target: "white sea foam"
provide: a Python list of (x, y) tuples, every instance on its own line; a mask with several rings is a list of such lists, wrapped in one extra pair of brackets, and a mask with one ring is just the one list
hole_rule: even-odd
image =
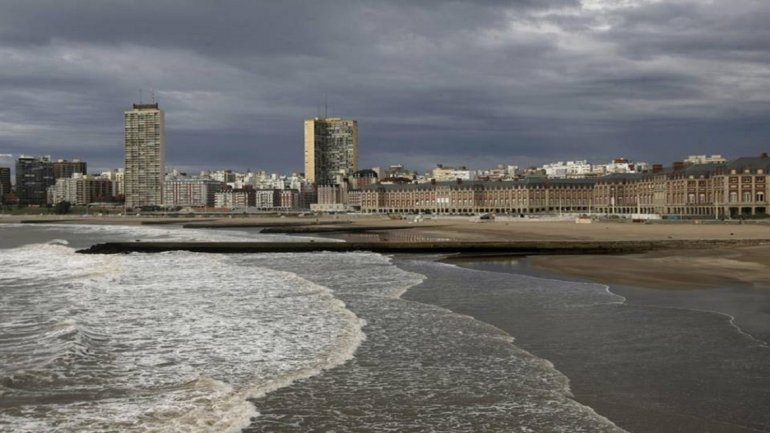
[(0, 412), (0, 431), (157, 431), (162, 432), (239, 431), (257, 412), (247, 400), (349, 360), (364, 337), (361, 329), (364, 324), (325, 288), (289, 272), (243, 265), (224, 256), (175, 252), (152, 255), (135, 254), (118, 256), (80, 255), (58, 241), (0, 251), (4, 272), (0, 274), (3, 302), (0, 306), (0, 392), (5, 400), (18, 403)]
[(228, 241), (235, 242), (244, 241), (265, 242), (277, 240), (286, 241), (299, 241), (311, 239), (307, 237), (293, 236), (288, 236), (280, 234), (262, 234), (255, 231), (232, 229), (206, 229), (186, 228), (176, 225), (97, 225), (75, 224), (42, 224), (34, 226), (40, 229), (57, 230), (64, 230), (81, 235), (100, 236), (105, 236), (130, 240), (140, 239), (145, 240), (165, 240), (188, 241)]

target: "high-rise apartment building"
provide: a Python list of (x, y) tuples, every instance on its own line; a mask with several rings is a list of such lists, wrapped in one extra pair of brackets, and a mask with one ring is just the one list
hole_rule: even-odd
[(20, 204), (29, 205), (45, 205), (47, 201), (47, 189), (55, 183), (55, 179), (53, 175), (53, 164), (50, 160), (50, 156), (40, 156), (36, 157), (22, 156), (16, 161), (16, 192)]
[(0, 203), (4, 202), (3, 201), (3, 196), (6, 194), (10, 194), (11, 190), (11, 176), (10, 167), (0, 167)]
[(55, 179), (64, 178), (72, 178), (75, 173), (86, 175), (87, 173), (87, 162), (76, 159), (71, 161), (65, 160), (58, 160), (53, 163), (53, 174)]
[(307, 180), (318, 185), (335, 184), (338, 175), (346, 176), (358, 170), (358, 126), (356, 120), (337, 118), (316, 118), (305, 119), (304, 147), (305, 175)]
[(157, 102), (152, 104), (134, 104), (132, 110), (124, 112), (125, 140), (125, 166), (124, 179), (125, 207), (130, 208), (162, 205), (162, 192), (165, 173), (165, 147), (164, 114), (159, 108)]

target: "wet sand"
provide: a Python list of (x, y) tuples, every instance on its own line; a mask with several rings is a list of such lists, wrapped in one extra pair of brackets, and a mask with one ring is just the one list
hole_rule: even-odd
[[(428, 282), (407, 292), (403, 298), (441, 306), (500, 328), (514, 337), (516, 345), (554, 363), (555, 367), (569, 378), (574, 397), (629, 432), (672, 433), (726, 433), (770, 431), (770, 420), (764, 408), (770, 401), (770, 378), (770, 351), (765, 341), (770, 335), (770, 291), (743, 287), (681, 291), (611, 286), (612, 292), (626, 297), (610, 303), (574, 302), (571, 295), (595, 292), (599, 286), (569, 281), (569, 277), (529, 269), (525, 259), (475, 257), (449, 261), (472, 271), (446, 269), (432, 275), (428, 268)], [(571, 287), (572, 293), (561, 304), (553, 299), (561, 296), (556, 287)], [(532, 277), (546, 278), (540, 291)], [(590, 257), (599, 261), (605, 257)]]
[(638, 286), (661, 289), (696, 289), (733, 286), (749, 286), (770, 289), (770, 246), (755, 246), (753, 247), (728, 247), (709, 249), (699, 249), (656, 251), (638, 255), (616, 256), (542, 256), (529, 258), (530, 265), (536, 269), (570, 275), (612, 285)]
[[(417, 241), (433, 240), (484, 241), (608, 241), (727, 240), (766, 240), (768, 245), (752, 246), (723, 246), (682, 250), (674, 249), (631, 255), (601, 256), (589, 255), (533, 256), (528, 259), (531, 267), (538, 270), (568, 275), (603, 283), (664, 289), (695, 289), (743, 285), (770, 289), (770, 224), (763, 222), (749, 224), (729, 223), (662, 223), (646, 224), (615, 222), (597, 222), (590, 224), (576, 224), (570, 221), (502, 221), (479, 223), (460, 220), (440, 220), (412, 224), (414, 228), (410, 230), (393, 231), (385, 230), (377, 232), (379, 239), (409, 241), (410, 236)], [(348, 240), (363, 240), (365, 235), (348, 234), (339, 237)], [(372, 233), (367, 240), (375, 240)]]

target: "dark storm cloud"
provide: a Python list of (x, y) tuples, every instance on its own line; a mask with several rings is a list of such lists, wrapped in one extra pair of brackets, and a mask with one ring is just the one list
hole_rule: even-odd
[(733, 6), (716, 3), (700, 5), (693, 2), (660, 3), (630, 11), (622, 16), (620, 24), (606, 36), (624, 41), (623, 49), (625, 54), (638, 57), (660, 56), (665, 54), (693, 58), (744, 60), (770, 63), (770, 57), (766, 56), (770, 48), (770, 8), (758, 7), (759, 3), (739, 2)]
[(753, 0), (737, 0), (729, 3), (696, 0), (410, 1), (222, 1), (218, 2), (160, 1), (53, 1), (5, 0), (0, 7), (0, 154), (30, 153), (91, 160), (91, 167), (106, 168), (122, 165), (122, 112), (141, 97), (149, 101), (151, 88), (167, 114), (168, 165), (186, 168), (249, 168), (279, 171), (302, 170), (302, 119), (321, 113), (326, 99), (330, 114), (359, 119), (363, 165), (403, 163), (425, 169), (436, 163), (478, 166), (506, 163), (525, 165), (559, 159), (607, 159), (617, 156), (666, 162), (694, 153), (756, 154), (768, 148), (770, 132), (763, 121), (770, 113), (770, 10)]

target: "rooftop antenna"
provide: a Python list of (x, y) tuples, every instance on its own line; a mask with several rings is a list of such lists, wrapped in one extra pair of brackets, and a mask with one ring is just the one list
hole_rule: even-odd
[(152, 100), (152, 104), (155, 104), (156, 103), (156, 99), (155, 90), (152, 90), (151, 93)]
[(143, 89), (141, 87), (139, 90), (139, 104), (142, 104), (143, 93)]
[(327, 95), (325, 92), (324, 97), (324, 118), (328, 118), (328, 106), (327, 99)]

